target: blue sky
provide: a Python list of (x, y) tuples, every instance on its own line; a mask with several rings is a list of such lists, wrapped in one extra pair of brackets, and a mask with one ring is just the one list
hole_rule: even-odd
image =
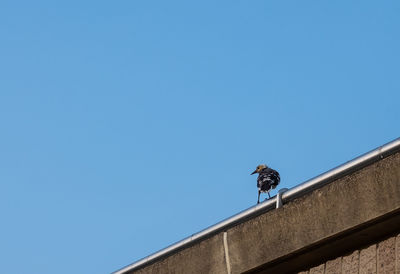
[(109, 273), (255, 204), (257, 198), (256, 177), (249, 175), (259, 163), (265, 163), (279, 171), (282, 179), (280, 187), (292, 187), (399, 136), (400, 68), (400, 5), (398, 1), (91, 1), (6, 1), (0, 1), (0, 214), (2, 220), (0, 230), (0, 268), (3, 273)]

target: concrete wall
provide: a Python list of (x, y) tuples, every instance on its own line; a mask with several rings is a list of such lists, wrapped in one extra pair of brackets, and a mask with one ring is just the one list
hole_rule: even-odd
[(300, 274), (339, 274), (343, 273), (348, 274), (368, 274), (366, 273), (375, 274), (391, 274), (400, 273), (400, 234), (397, 235), (370, 245), (364, 248), (353, 251), (344, 255), (328, 261), (317, 266), (312, 267), (305, 271), (298, 272)]
[[(394, 258), (399, 262), (399, 239), (392, 236), (400, 234), (400, 152), (375, 163), (284, 205), (283, 208), (272, 210), (220, 233), (134, 272), (137, 273), (230, 273), (260, 273), (294, 273), (302, 271), (306, 273), (338, 273), (342, 270), (346, 273), (377, 273), (393, 273)], [(397, 251), (392, 247), (397, 246)], [(226, 238), (224, 243), (224, 232)]]

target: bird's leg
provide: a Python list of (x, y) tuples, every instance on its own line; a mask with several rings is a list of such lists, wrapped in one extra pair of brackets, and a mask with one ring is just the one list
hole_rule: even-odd
[(260, 189), (258, 192), (258, 199), (257, 204), (259, 204), (260, 194)]
[(271, 193), (267, 192), (270, 200), (271, 197), (270, 196), (270, 194)]

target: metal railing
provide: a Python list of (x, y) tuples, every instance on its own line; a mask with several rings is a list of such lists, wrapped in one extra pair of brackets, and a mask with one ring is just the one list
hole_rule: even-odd
[(395, 153), (400, 151), (400, 137), (390, 142), (341, 165), (322, 174), (307, 181), (280, 194), (281, 200), (277, 202), (278, 197), (276, 196), (266, 201), (245, 210), (235, 215), (205, 229), (163, 249), (131, 264), (113, 273), (120, 274), (139, 269), (149, 264), (161, 259), (190, 246), (199, 241), (212, 236), (218, 233), (263, 213), (274, 208), (279, 204), (285, 203), (321, 187), (371, 164)]

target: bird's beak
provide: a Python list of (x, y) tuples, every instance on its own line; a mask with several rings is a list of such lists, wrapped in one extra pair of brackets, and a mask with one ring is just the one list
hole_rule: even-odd
[(257, 170), (256, 170), (249, 175), (252, 175), (254, 174), (257, 173)]

